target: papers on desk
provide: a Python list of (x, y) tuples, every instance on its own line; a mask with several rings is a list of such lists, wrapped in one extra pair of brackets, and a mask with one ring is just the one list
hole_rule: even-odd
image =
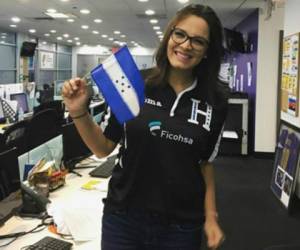
[(108, 184), (109, 183), (98, 180), (91, 180), (89, 181), (83, 185), (82, 184), (82, 189), (87, 190), (98, 190), (102, 192), (107, 192), (108, 190)]
[(75, 241), (88, 241), (98, 239), (100, 238), (101, 224), (102, 202), (102, 198), (99, 192), (78, 190), (78, 192), (64, 200), (64, 202), (52, 202), (47, 209), (49, 214), (53, 216), (54, 221), (57, 226), (57, 232), (64, 234), (71, 234)]

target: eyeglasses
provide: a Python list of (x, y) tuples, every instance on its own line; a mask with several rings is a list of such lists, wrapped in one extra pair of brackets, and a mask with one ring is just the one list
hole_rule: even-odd
[(209, 42), (206, 38), (198, 36), (190, 37), (184, 30), (177, 28), (173, 28), (172, 30), (171, 37), (173, 41), (177, 44), (181, 44), (189, 40), (192, 48), (197, 51), (202, 51), (203, 49), (208, 47), (209, 43)]

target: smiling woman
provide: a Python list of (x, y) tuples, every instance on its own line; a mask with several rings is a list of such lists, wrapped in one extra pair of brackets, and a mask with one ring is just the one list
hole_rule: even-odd
[(218, 223), (212, 162), (216, 156), (221, 136), (221, 132), (227, 110), (226, 99), (217, 87), (217, 79), (222, 53), (222, 26), (214, 11), (209, 7), (201, 5), (188, 5), (179, 11), (169, 23), (156, 55), (156, 67), (141, 72), (146, 83), (145, 90), (145, 102), (137, 116), (123, 124), (118, 123), (113, 107), (107, 107), (100, 129), (92, 120), (85, 109), (88, 98), (85, 81), (78, 78), (65, 82), (63, 89), (64, 102), (71, 116), (79, 117), (74, 122), (82, 138), (92, 151), (99, 156), (107, 155), (120, 143), (120, 152), (110, 182), (102, 219), (102, 250), (164, 249), (200, 250), (203, 230), (207, 238), (207, 244), (210, 249), (216, 249), (224, 241), (224, 234)]

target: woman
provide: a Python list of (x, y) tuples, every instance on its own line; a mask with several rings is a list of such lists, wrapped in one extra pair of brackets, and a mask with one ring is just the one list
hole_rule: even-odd
[(217, 249), (224, 239), (224, 235), (218, 223), (212, 162), (216, 155), (227, 108), (226, 99), (218, 87), (218, 75), (222, 53), (222, 28), (219, 19), (210, 7), (199, 5), (189, 5), (180, 10), (170, 22), (156, 55), (156, 67), (143, 73), (146, 85), (146, 101), (138, 116), (123, 126), (119, 125), (108, 107), (100, 127), (94, 123), (85, 108), (88, 98), (84, 80), (77, 78), (65, 83), (63, 89), (64, 101), (84, 141), (97, 156), (102, 157), (107, 155), (120, 143), (119, 161), (115, 168), (109, 183), (109, 190), (105, 203), (102, 225), (102, 250), (140, 249), (168, 249), (199, 250), (203, 231), (207, 238), (207, 244), (210, 249)]

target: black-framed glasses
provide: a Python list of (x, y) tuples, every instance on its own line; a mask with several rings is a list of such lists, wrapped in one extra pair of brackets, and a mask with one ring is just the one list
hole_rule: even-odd
[(209, 42), (206, 38), (198, 36), (194, 36), (192, 37), (188, 35), (185, 31), (179, 28), (174, 27), (172, 30), (171, 37), (173, 41), (177, 44), (181, 44), (189, 40), (192, 48), (197, 51), (202, 51), (203, 49), (208, 47), (209, 43)]

